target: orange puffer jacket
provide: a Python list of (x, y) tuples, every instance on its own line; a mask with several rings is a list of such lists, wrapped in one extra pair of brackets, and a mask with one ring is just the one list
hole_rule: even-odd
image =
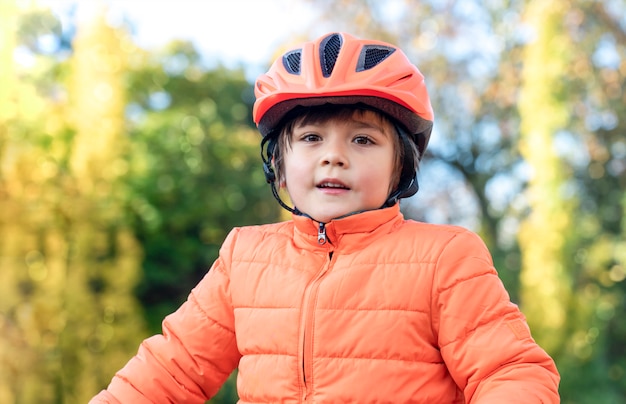
[(136, 356), (116, 375), (108, 388), (93, 399), (91, 403), (202, 403), (216, 392), (236, 366), (239, 370), (237, 385), (241, 403), (266, 402), (366, 403), (371, 402), (408, 403), (558, 403), (558, 374), (552, 359), (533, 341), (523, 316), (510, 300), (492, 264), (488, 250), (476, 235), (459, 227), (424, 224), (404, 219), (397, 207), (361, 213), (328, 223), (325, 227), (326, 244), (319, 244), (318, 235), (324, 228), (303, 216), (284, 223), (234, 229), (225, 241), (217, 261), (180, 309), (163, 321), (163, 334), (145, 340)]

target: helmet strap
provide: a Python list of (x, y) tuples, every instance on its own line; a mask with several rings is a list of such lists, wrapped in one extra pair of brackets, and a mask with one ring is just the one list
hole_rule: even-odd
[(396, 130), (403, 144), (404, 154), (401, 173), (399, 183), (396, 189), (389, 196), (381, 208), (389, 207), (394, 205), (402, 198), (407, 198), (416, 194), (419, 189), (417, 178), (416, 162), (413, 153), (409, 153), (412, 146), (411, 141), (404, 130), (401, 125), (395, 124)]
[(286, 203), (283, 202), (278, 192), (276, 185), (276, 175), (272, 165), (273, 155), (277, 142), (278, 136), (274, 130), (264, 137), (261, 143), (261, 157), (263, 161), (263, 168), (266, 180), (270, 185), (272, 194), (281, 207), (294, 214), (301, 215), (302, 213), (296, 208), (289, 207)]
[(263, 168), (266, 180), (266, 182), (271, 184), (276, 181), (276, 176), (272, 166), (273, 153), (276, 146), (277, 137), (273, 131), (266, 136), (262, 139), (261, 146), (261, 156), (263, 163)]

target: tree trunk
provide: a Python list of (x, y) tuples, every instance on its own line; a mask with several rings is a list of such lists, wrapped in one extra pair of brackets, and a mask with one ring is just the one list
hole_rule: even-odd
[(563, 0), (556, 1), (532, 0), (527, 3), (525, 14), (526, 22), (531, 29), (531, 37), (524, 51), (522, 85), (519, 108), (521, 120), (521, 152), (529, 167), (531, 175), (526, 192), (530, 213), (520, 226), (519, 240), (522, 256), (521, 289), (521, 305), (537, 341), (549, 352), (553, 353), (564, 345), (567, 312), (571, 294), (571, 281), (565, 253), (567, 238), (571, 233), (573, 205), (563, 193), (568, 179), (562, 163), (555, 151), (554, 139), (557, 133), (566, 126), (568, 119), (566, 104), (562, 96), (562, 87), (567, 68), (570, 42), (563, 26), (568, 2)]

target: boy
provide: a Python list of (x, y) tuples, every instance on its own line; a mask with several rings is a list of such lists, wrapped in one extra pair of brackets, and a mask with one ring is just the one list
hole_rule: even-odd
[[(512, 303), (497, 276), (486, 247), (475, 234), (457, 227), (425, 224), (403, 219), (398, 201), (417, 192), (416, 170), (431, 133), (433, 115), (423, 77), (400, 50), (387, 43), (358, 39), (343, 33), (333, 33), (285, 53), (256, 84), (255, 120), (263, 137), (262, 152), (266, 176), (279, 203), (294, 214), (290, 222), (234, 229), (227, 238), (214, 265), (180, 309), (163, 321), (163, 334), (145, 340), (138, 353), (91, 402), (96, 403), (203, 402), (216, 393), (231, 372), (238, 367), (238, 391), (241, 403), (266, 402), (558, 403), (558, 373), (551, 358), (533, 341), (523, 316)], [(293, 206), (281, 200), (276, 187), (286, 189)]]

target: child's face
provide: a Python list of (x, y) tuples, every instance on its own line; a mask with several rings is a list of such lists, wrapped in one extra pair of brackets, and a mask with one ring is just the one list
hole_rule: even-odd
[(335, 118), (317, 123), (294, 124), (291, 139), (291, 146), (286, 149), (284, 155), (284, 184), (293, 203), (300, 211), (307, 214), (319, 222), (325, 222), (352, 212), (380, 208), (386, 200), (391, 190), (395, 164), (395, 154), (394, 132), (390, 125), (377, 118), (376, 114), (367, 111), (347, 119)]

